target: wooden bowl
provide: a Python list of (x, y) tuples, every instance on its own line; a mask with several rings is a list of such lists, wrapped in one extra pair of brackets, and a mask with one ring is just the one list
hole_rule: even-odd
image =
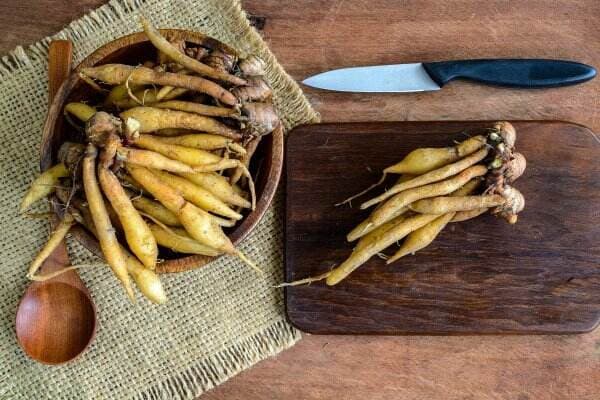
[[(77, 141), (75, 133), (66, 122), (63, 115), (63, 107), (69, 102), (95, 98), (98, 94), (79, 78), (78, 73), (81, 68), (110, 63), (120, 63), (136, 65), (146, 60), (155, 58), (157, 52), (144, 33), (140, 32), (119, 38), (101, 47), (84, 59), (76, 68), (69, 78), (61, 87), (50, 105), (43, 129), (40, 166), (42, 171), (57, 163), (57, 151), (63, 142), (69, 140)], [(262, 138), (250, 166), (250, 170), (255, 180), (257, 199), (256, 209), (245, 214), (241, 223), (227, 232), (234, 245), (238, 244), (251, 232), (261, 219), (268, 208), (275, 194), (281, 175), (283, 163), (284, 142), (282, 129), (280, 125), (273, 133)], [(180, 272), (196, 268), (211, 262), (212, 257), (193, 255), (185, 255), (173, 252), (161, 247), (159, 257), (167, 261), (157, 264), (157, 271), (161, 273)], [(213, 48), (221, 47), (235, 54), (235, 51), (216, 40), (198, 32), (170, 29), (165, 29), (160, 32), (170, 39), (182, 39), (190, 44)], [(90, 233), (81, 227), (72, 230), (73, 236), (87, 248), (97, 255), (102, 257), (98, 242)]]

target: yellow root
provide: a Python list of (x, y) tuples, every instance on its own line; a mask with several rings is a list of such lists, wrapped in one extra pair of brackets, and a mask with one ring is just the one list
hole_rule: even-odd
[(152, 26), (148, 20), (142, 16), (140, 19), (144, 31), (154, 46), (169, 58), (189, 70), (208, 77), (226, 82), (235, 85), (243, 85), (247, 82), (245, 80), (230, 74), (224, 71), (219, 71), (188, 56), (177, 48), (162, 36), (158, 30)]
[(59, 183), (60, 178), (64, 178), (69, 176), (69, 172), (63, 163), (59, 163), (44, 172), (33, 181), (30, 188), (23, 198), (19, 208), (19, 212), (22, 213), (31, 207), (34, 203), (43, 198), (46, 197), (55, 191), (56, 187)]
[(457, 212), (450, 222), (452, 223), (466, 221), (475, 218), (489, 210), (488, 208), (481, 208), (483, 209), (478, 209), (467, 211), (463, 211)]
[(346, 199), (341, 202), (334, 204), (335, 207), (349, 203), (353, 200), (369, 192), (380, 185), (384, 182), (387, 176), (388, 175), (384, 172), (381, 177), (379, 181), (373, 184), (367, 188), (360, 192)]
[(419, 213), (436, 214), (445, 214), (451, 212), (476, 210), (478, 209), (494, 207), (502, 205), (507, 201), (502, 196), (498, 195), (482, 195), (478, 196), (443, 197), (430, 198), (417, 201), (409, 205), (409, 208), (414, 211)]
[(482, 148), (474, 153), (454, 163), (449, 164), (443, 167), (436, 169), (407, 181), (400, 183), (398, 183), (384, 193), (362, 204), (361, 207), (363, 209), (379, 203), (400, 192), (410, 189), (422, 186), (443, 180), (459, 173), (469, 167), (479, 162), (485, 158), (488, 152), (488, 148)]
[(330, 270), (328, 272), (312, 277), (302, 279), (291, 282), (286, 282), (279, 284), (275, 286), (277, 288), (294, 286), (298, 286), (308, 284), (326, 279), (330, 274)]
[(34, 275), (43, 263), (57, 247), (65, 237), (75, 222), (73, 216), (69, 213), (65, 213), (65, 215), (49, 238), (47, 242), (32, 262), (27, 273), (27, 278), (33, 280), (37, 280)]

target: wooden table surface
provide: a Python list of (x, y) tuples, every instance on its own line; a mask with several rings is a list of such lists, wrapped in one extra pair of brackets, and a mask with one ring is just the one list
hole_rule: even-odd
[[(306, 336), (295, 347), (259, 364), (205, 395), (205, 399), (419, 399), (578, 399), (597, 399), (600, 394), (600, 333), (599, 329), (589, 334), (568, 336), (405, 337)], [(277, 58), (296, 80), (326, 69), (352, 65), (484, 57), (538, 57), (575, 59), (600, 68), (600, 3), (596, 0), (547, 1), (543, 0), (495, 1), (300, 0), (285, 2), (277, 0), (245, 0), (245, 8), (253, 14), (266, 17), (264, 34)], [(453, 83), (439, 92), (407, 95), (374, 95), (325, 93), (308, 89), (306, 93), (325, 121), (495, 119), (561, 119), (582, 123), (600, 132), (600, 82), (599, 78), (587, 84), (570, 88), (530, 91), (501, 90), (464, 83)], [(0, 26), (4, 27), (0, 41), (0, 53), (4, 54), (17, 45), (30, 43), (57, 31), (71, 20), (101, 4), (104, 0), (3, 0), (0, 4)]]

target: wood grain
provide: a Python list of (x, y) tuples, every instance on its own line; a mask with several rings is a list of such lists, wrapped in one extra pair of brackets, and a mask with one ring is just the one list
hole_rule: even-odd
[[(600, 270), (595, 266), (600, 254), (596, 246), (600, 231), (600, 221), (596, 205), (600, 203), (600, 150), (588, 129), (582, 126), (557, 122), (514, 122), (517, 133), (517, 150), (527, 156), (528, 168), (515, 185), (525, 196), (527, 206), (514, 226), (488, 214), (467, 222), (449, 225), (430, 246), (389, 266), (375, 256), (334, 288), (321, 283), (286, 288), (286, 310), (291, 322), (305, 332), (323, 334), (449, 334), (514, 333), (578, 333), (593, 330), (600, 318)], [(286, 282), (322, 274), (347, 258), (356, 243), (347, 243), (345, 236), (373, 210), (359, 210), (359, 203), (384, 191), (385, 185), (354, 202), (354, 207), (333, 205), (376, 182), (385, 167), (396, 163), (412, 150), (421, 147), (442, 147), (486, 131), (494, 122), (401, 122), (397, 123), (366, 123), (322, 124), (300, 127), (290, 133), (286, 150)], [(385, 184), (392, 184), (395, 179), (391, 176)], [(394, 247), (385, 254), (394, 254)]]
[[(306, 336), (295, 347), (259, 364), (204, 395), (202, 399), (216, 400), (259, 399), (388, 399), (419, 400), (426, 399), (595, 400), (600, 389), (600, 330), (589, 334), (573, 336), (471, 337), (408, 337)], [(408, 60), (439, 59), (441, 55), (478, 57), (483, 55), (524, 57), (545, 54), (577, 59), (600, 67), (600, 4), (595, 0), (530, 1), (526, 0), (403, 1), (391, 0), (299, 0), (282, 5), (280, 0), (243, 0), (244, 8), (253, 14), (266, 17), (264, 36), (280, 62), (295, 79), (302, 79), (315, 72), (353, 63), (372, 64), (381, 59)], [(325, 121), (429, 120), (436, 119), (565, 119), (585, 124), (600, 132), (600, 115), (595, 105), (599, 104), (600, 78), (574, 90), (536, 92), (531, 101), (526, 101), (519, 92), (513, 91), (498, 99), (482, 87), (455, 82), (436, 94), (404, 96), (341, 95), (310, 90), (306, 93)], [(17, 46), (29, 43), (56, 32), (73, 19), (106, 1), (102, 0), (4, 0), (0, 5), (0, 22), (4, 30), (0, 40), (0, 53), (5, 53)]]

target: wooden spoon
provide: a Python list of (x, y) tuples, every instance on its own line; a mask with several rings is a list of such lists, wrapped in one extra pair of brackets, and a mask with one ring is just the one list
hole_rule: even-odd
[[(96, 310), (89, 292), (74, 269), (44, 282), (34, 282), (29, 286), (20, 302), (16, 316), (16, 331), (18, 342), (28, 356), (35, 360), (47, 364), (61, 364), (74, 359), (86, 349), (94, 337), (96, 328)], [(50, 43), (48, 68), (49, 74), (49, 103), (53, 98), (63, 81), (68, 77), (71, 69), (72, 43), (67, 40), (57, 40)], [(40, 268), (39, 274), (47, 274), (70, 265), (65, 241), (63, 241)], [(53, 227), (58, 222), (54, 220)]]

